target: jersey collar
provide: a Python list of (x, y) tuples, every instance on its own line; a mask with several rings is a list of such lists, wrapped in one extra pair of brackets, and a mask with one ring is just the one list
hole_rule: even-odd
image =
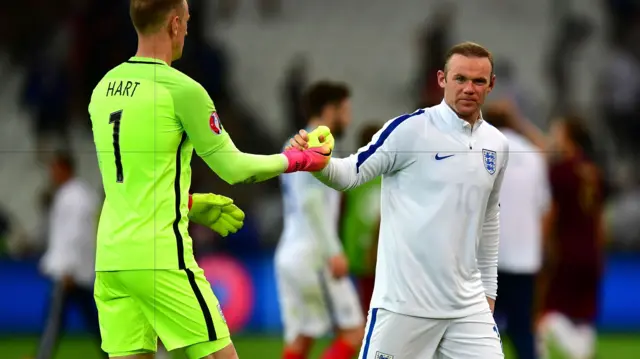
[(162, 60), (155, 58), (133, 56), (127, 61), (130, 62), (135, 63), (139, 63), (158, 64), (167, 65), (167, 63)]
[(481, 111), (480, 113), (480, 117), (475, 123), (472, 129), (470, 124), (466, 121), (460, 118), (453, 110), (443, 99), (441, 103), (436, 107), (439, 113), (452, 127), (452, 128), (460, 131), (467, 132), (471, 130), (475, 130), (481, 126), (484, 121)]

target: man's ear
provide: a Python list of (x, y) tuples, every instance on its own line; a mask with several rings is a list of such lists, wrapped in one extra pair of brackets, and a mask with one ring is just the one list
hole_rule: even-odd
[(170, 24), (170, 35), (175, 37), (176, 36), (178, 35), (179, 25), (180, 19), (177, 15), (173, 15), (175, 16), (172, 16)]
[(494, 74), (491, 75), (490, 83), (489, 85), (490, 89), (493, 89), (495, 85), (496, 77), (496, 75)]
[(437, 77), (439, 86), (442, 88), (444, 88), (446, 84), (447, 80), (446, 79), (446, 74), (443, 70), (439, 70), (437, 73)]

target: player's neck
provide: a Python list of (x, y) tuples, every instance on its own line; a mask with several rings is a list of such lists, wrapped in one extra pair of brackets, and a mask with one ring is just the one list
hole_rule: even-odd
[(143, 57), (161, 60), (170, 65), (172, 61), (172, 50), (170, 41), (162, 37), (159, 35), (151, 35), (143, 37), (139, 37), (138, 42), (138, 48), (136, 53), (136, 57)]
[(472, 126), (474, 126), (476, 122), (480, 119), (480, 112), (479, 110), (468, 116), (462, 116), (456, 111), (455, 107), (450, 104), (447, 101), (447, 104), (450, 108), (458, 117), (459, 118), (467, 122)]

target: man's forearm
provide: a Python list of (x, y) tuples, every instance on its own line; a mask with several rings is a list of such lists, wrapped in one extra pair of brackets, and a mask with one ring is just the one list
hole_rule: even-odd
[(232, 142), (230, 145), (206, 156), (202, 157), (209, 167), (221, 178), (226, 182), (230, 184), (261, 182), (272, 178), (284, 173), (288, 165), (288, 160), (283, 154), (265, 155), (259, 155), (244, 153), (238, 150)]
[(499, 236), (499, 221), (497, 213), (493, 213), (490, 217), (486, 219), (483, 227), (482, 236), (478, 247), (477, 260), (478, 267), (481, 273), (481, 277), (486, 296), (493, 299), (497, 296), (498, 276), (497, 270), (498, 258)]
[(353, 155), (346, 158), (332, 158), (327, 165), (322, 171), (312, 173), (316, 178), (327, 186), (339, 191), (346, 191), (359, 186), (371, 180), (381, 174), (377, 165), (357, 167), (357, 157)]

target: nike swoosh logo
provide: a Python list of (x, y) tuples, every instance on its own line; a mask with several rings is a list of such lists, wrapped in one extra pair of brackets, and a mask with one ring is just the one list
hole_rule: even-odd
[(453, 154), (451, 155), (441, 156), (440, 157), (438, 153), (435, 155), (435, 159), (437, 160), (441, 160), (454, 156)]
[(328, 151), (330, 152), (326, 154), (318, 151), (316, 150), (311, 150), (316, 153), (317, 153), (326, 157), (330, 157), (332, 154), (332, 150)]

